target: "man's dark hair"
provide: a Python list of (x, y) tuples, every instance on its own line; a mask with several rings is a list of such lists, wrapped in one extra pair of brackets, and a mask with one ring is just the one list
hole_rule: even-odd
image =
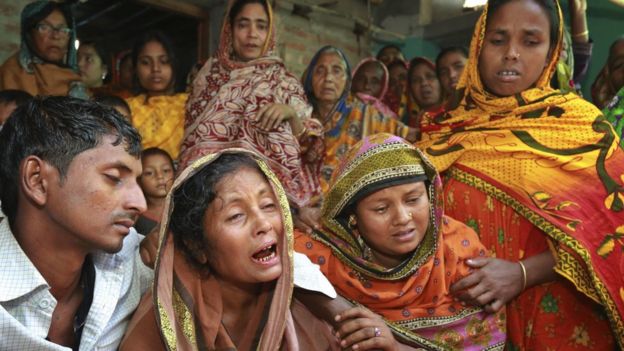
[(440, 62), (445, 55), (452, 53), (458, 53), (462, 55), (466, 60), (469, 56), (468, 50), (464, 47), (458, 46), (451, 46), (442, 49), (437, 56), (435, 62), (436, 69), (436, 73), (439, 78), (440, 72), (439, 73)]
[(383, 52), (387, 49), (395, 49), (400, 52), (401, 52), (401, 48), (398, 45), (394, 44), (388, 44), (384, 46), (378, 51), (378, 52), (376, 56), (377, 59), (380, 59)]
[(7, 103), (14, 102), (17, 107), (18, 107), (30, 101), (33, 97), (32, 95), (26, 92), (21, 90), (10, 89), (8, 90), (0, 90), (0, 103)]
[(169, 226), (173, 236), (175, 245), (183, 251), (189, 262), (201, 272), (205, 273), (209, 271), (196, 257), (198, 252), (210, 252), (211, 246), (204, 237), (204, 217), (207, 207), (217, 198), (216, 186), (226, 176), (234, 173), (243, 167), (257, 170), (260, 174), (264, 174), (251, 156), (246, 154), (226, 154), (222, 155), (216, 160), (185, 181), (173, 194), (174, 206)]
[(97, 147), (105, 136), (110, 135), (117, 136), (113, 145), (124, 144), (128, 153), (138, 158), (141, 151), (141, 137), (125, 118), (112, 108), (88, 101), (65, 96), (48, 97), (39, 96), (34, 98), (28, 103), (16, 109), (0, 131), (0, 198), (2, 209), (12, 225), (15, 220), (18, 200), (20, 164), (28, 156), (35, 155), (58, 169), (62, 182), (73, 159), (82, 152)]
[(119, 107), (123, 108), (130, 112), (131, 112), (131, 109), (127, 102), (122, 98), (118, 96), (114, 95), (104, 94), (96, 95), (93, 97), (93, 101), (112, 108)]

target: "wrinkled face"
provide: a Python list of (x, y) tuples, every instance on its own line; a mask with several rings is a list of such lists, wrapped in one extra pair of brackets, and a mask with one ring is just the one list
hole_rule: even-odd
[(147, 91), (148, 95), (158, 95), (165, 94), (172, 88), (173, 68), (171, 64), (170, 58), (162, 44), (157, 41), (150, 41), (145, 44), (141, 50), (137, 58), (137, 63), (136, 72), (140, 85)]
[(383, 64), (387, 66), (391, 63), (397, 59), (405, 60), (403, 55), (401, 51), (396, 48), (392, 47), (386, 47), (379, 55), (379, 59)]
[(330, 52), (320, 55), (312, 73), (312, 85), (314, 96), (320, 103), (331, 104), (336, 103), (344, 91), (347, 79), (347, 74), (345, 64), (338, 54)]
[(77, 55), (78, 61), (78, 65), (82, 79), (85, 84), (89, 88), (102, 86), (103, 81), (103, 77), (107, 72), (107, 68), (98, 54), (95, 48), (91, 45), (81, 45), (78, 50)]
[(410, 87), (412, 95), (418, 105), (423, 109), (427, 109), (439, 103), (441, 94), (440, 84), (436, 75), (436, 72), (428, 65), (421, 63), (415, 66), (412, 70), (412, 73), (410, 79)]
[(53, 10), (47, 17), (37, 24), (35, 28), (30, 32), (33, 40), (33, 44), (36, 54), (45, 60), (56, 63), (61, 63), (67, 53), (70, 36), (66, 19), (60, 10)]
[(620, 40), (614, 47), (609, 58), (608, 64), (610, 75), (611, 83), (614, 88), (617, 91), (623, 87), (624, 87), (624, 40)]
[(438, 69), (439, 74), (438, 78), (444, 91), (447, 95), (451, 94), (456, 88), (458, 82), (464, 69), (467, 59), (461, 52), (452, 51), (440, 58)]
[(173, 166), (168, 158), (160, 154), (154, 154), (142, 158), (142, 162), (143, 170), (140, 179), (140, 183), (144, 193), (147, 198), (165, 198), (171, 187), (173, 182), (173, 177), (174, 171)]
[(488, 91), (498, 96), (510, 96), (526, 90), (534, 85), (548, 64), (550, 44), (550, 33), (549, 18), (540, 5), (532, 1), (524, 1), (514, 0), (503, 5), (492, 15), (487, 24), (483, 45), (479, 59), (479, 73), (482, 81)]
[(408, 70), (402, 65), (397, 65), (392, 66), (389, 70), (389, 89), (393, 92), (395, 96), (401, 96), (405, 90), (407, 83), (407, 78)]
[(359, 68), (353, 78), (352, 87), (351, 91), (354, 93), (363, 93), (375, 97), (380, 98), (380, 96), (383, 86), (384, 71), (379, 62), (373, 61), (366, 63)]
[(71, 162), (63, 180), (55, 167), (51, 175), (45, 208), (54, 227), (67, 232), (67, 241), (83, 247), (88, 251), (101, 250), (110, 253), (118, 252), (122, 247), (123, 240), (140, 213), (146, 210), (146, 202), (136, 178), (141, 174), (141, 163), (139, 159), (129, 154), (125, 149), (126, 145), (122, 143), (116, 146), (111, 145), (117, 137), (109, 135), (103, 137), (99, 145), (77, 155)]
[(357, 203), (356, 210), (357, 227), (360, 234), (371, 249), (376, 262), (388, 268), (395, 267), (411, 254), (421, 242), (425, 234), (429, 224), (430, 206), (425, 184), (424, 182), (415, 182), (386, 188), (373, 193), (362, 199)]
[(252, 3), (244, 6), (238, 14), (236, 15), (232, 24), (233, 46), (234, 52), (238, 60), (245, 62), (258, 58), (262, 55), (263, 47), (268, 35), (269, 29), (269, 25), (268, 16), (262, 5), (257, 3)]
[(284, 229), (279, 202), (265, 177), (256, 170), (244, 167), (220, 181), (215, 188), (217, 196), (206, 210), (203, 222), (206, 240), (211, 250), (208, 260), (211, 269), (220, 279), (236, 284), (251, 284), (274, 281), (282, 274), (280, 247), (283, 243)]

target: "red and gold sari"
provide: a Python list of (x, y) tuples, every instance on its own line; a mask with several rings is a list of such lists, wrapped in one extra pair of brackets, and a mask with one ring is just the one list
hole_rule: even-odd
[[(433, 167), (420, 152), (401, 138), (387, 134), (377, 134), (364, 138), (351, 149), (336, 172), (322, 209), (322, 229), (313, 233), (310, 237), (300, 233), (296, 237), (295, 250), (309, 256), (320, 268), (341, 295), (355, 303), (363, 305), (383, 317), (394, 332), (398, 340), (409, 345), (446, 350), (502, 350), (505, 340), (505, 313), (488, 314), (479, 308), (464, 307), (449, 294), (451, 284), (471, 273), (465, 262), (467, 258), (485, 255), (485, 249), (479, 241), (475, 232), (465, 225), (444, 215), (442, 200), (442, 184), (439, 176)], [(366, 245), (348, 223), (349, 209), (359, 193), (373, 189), (382, 189), (402, 181), (408, 181), (416, 177), (426, 178), (427, 192), (431, 203), (429, 226), (422, 241), (410, 257), (394, 268), (385, 268), (368, 259)]]
[[(273, 54), (275, 46), (275, 36), (274, 21), (269, 2), (265, 5), (269, 10), (270, 30), (261, 57), (247, 62), (235, 61), (232, 57), (233, 53), (231, 25), (227, 11), (222, 29), (219, 49), (216, 56), (208, 61), (197, 75), (193, 83), (192, 91), (186, 106), (186, 117), (184, 137), (180, 157), (182, 168), (194, 160), (206, 154), (233, 147), (248, 149), (262, 155), (281, 181), (292, 204), (301, 207), (305, 205), (315, 196), (320, 195), (320, 187), (318, 181), (319, 164), (322, 146), (322, 126), (317, 120), (310, 118), (312, 108), (307, 103), (304, 91), (297, 78), (287, 71), (281, 59)], [(283, 122), (274, 130), (267, 132), (257, 127), (258, 117), (257, 113), (263, 106), (274, 103), (286, 104), (293, 108), (304, 123), (306, 134), (299, 136), (294, 135), (289, 123)]]
[[(551, 51), (555, 53), (534, 87), (513, 96), (496, 97), (486, 91), (479, 77), (478, 59), (484, 37), (487, 14), (487, 7), (476, 25), (471, 46), (468, 64), (458, 85), (458, 99), (450, 111), (425, 120), (433, 127), (426, 140), (418, 144), (438, 170), (446, 173), (445, 204), (448, 214), (474, 228), (489, 251), (501, 259), (516, 261), (550, 250), (556, 258), (555, 270), (561, 277), (555, 281), (527, 289), (507, 306), (509, 339), (508, 350), (559, 350), (582, 349), (608, 350), (614, 348), (614, 335), (620, 346), (624, 345), (624, 278), (622, 273), (624, 266), (624, 153), (618, 146), (613, 129), (595, 106), (572, 93), (563, 93), (548, 86), (560, 53), (562, 30), (560, 26), (558, 45)], [(563, 23), (560, 9), (559, 22)]]

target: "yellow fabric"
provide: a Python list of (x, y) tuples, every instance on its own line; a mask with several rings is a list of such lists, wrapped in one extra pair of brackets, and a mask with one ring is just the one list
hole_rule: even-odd
[(323, 190), (323, 193), (327, 193), (332, 174), (334, 170), (338, 165), (349, 148), (358, 142), (363, 138), (370, 135), (380, 133), (390, 133), (406, 139), (409, 128), (399, 121), (393, 118), (385, 116), (374, 107), (363, 102), (357, 98), (350, 94), (346, 101), (346, 114), (336, 110), (333, 117), (325, 124), (325, 156), (322, 168), (321, 186)]
[(142, 144), (144, 148), (157, 147), (167, 151), (173, 159), (177, 159), (179, 153), (184, 131), (185, 104), (188, 97), (187, 92), (168, 96), (158, 96), (152, 97), (146, 100), (146, 95), (140, 95), (126, 99), (131, 109), (132, 119), (133, 125), (138, 129), (142, 139)]
[[(556, 271), (576, 285), (578, 290), (603, 305), (609, 315), (614, 334), (618, 335), (620, 344), (624, 346), (624, 282), (622, 272), (624, 258), (621, 238), (624, 234), (624, 153), (612, 128), (597, 108), (573, 93), (563, 93), (550, 87), (549, 82), (554, 72), (561, 46), (563, 26), (559, 27), (559, 38), (549, 63), (533, 87), (513, 96), (497, 97), (487, 92), (480, 79), (478, 66), (480, 51), (484, 37), (487, 14), (487, 7), (476, 25), (471, 45), (468, 63), (458, 85), (459, 101), (455, 102), (450, 112), (424, 119), (434, 127), (425, 140), (417, 144), (441, 173), (447, 170), (450, 177), (470, 185), (508, 205), (546, 234), (552, 242), (557, 256)], [(563, 17), (559, 8), (560, 24)]]

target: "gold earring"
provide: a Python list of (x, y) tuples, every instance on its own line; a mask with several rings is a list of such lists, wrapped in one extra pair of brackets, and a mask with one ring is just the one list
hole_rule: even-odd
[(348, 224), (349, 229), (354, 230), (356, 228), (357, 224), (356, 218), (354, 214), (349, 215)]

